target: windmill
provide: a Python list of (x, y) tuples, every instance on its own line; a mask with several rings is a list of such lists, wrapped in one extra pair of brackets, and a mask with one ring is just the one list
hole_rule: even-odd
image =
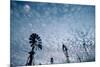
[(29, 56), (26, 63), (27, 67), (29, 65), (30, 66), (31, 65), (35, 65), (34, 60), (35, 50), (39, 49), (42, 50), (42, 41), (39, 35), (35, 33), (32, 33), (29, 38), (29, 42), (31, 45), (31, 50), (32, 51), (28, 52)]

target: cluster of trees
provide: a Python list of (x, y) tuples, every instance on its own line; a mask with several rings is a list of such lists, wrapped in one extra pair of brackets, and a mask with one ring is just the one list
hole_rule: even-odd
[(76, 53), (77, 58), (79, 61), (80, 62), (86, 62), (95, 61), (95, 33), (93, 31), (89, 30), (90, 31), (75, 31), (73, 35), (74, 35), (74, 40), (75, 38), (74, 42), (73, 40), (68, 41), (71, 42), (73, 42), (73, 44), (78, 45), (80, 45), (80, 49), (84, 49), (81, 51), (84, 51), (85, 59), (86, 60), (82, 59), (84, 58), (82, 57), (77, 54)]
[[(35, 33), (31, 34), (33, 35), (30, 35), (29, 41), (30, 39), (29, 43), (31, 44), (31, 48), (32, 48), (30, 52), (29, 53), (28, 52), (29, 56), (27, 60), (26, 65), (35, 65), (34, 60), (34, 55), (36, 54), (35, 50), (40, 50), (38, 49), (42, 50), (43, 45), (42, 47), (42, 41), (39, 35)], [(87, 49), (93, 45), (94, 43), (89, 39), (87, 40), (89, 41), (85, 41), (86, 36), (87, 38), (87, 32), (85, 35), (84, 32), (81, 32), (82, 33), (78, 34), (80, 38), (81, 36), (82, 41), (81, 42), (83, 44), (79, 44), (84, 47), (83, 48), (88, 57), (90, 56), (87, 50)], [(66, 44), (62, 43), (62, 50), (66, 58), (66, 63), (70, 63), (71, 60), (69, 58), (69, 47), (66, 46)], [(54, 63), (54, 59), (52, 56), (50, 59), (50, 63), (53, 64)], [(79, 62), (82, 62), (82, 58), (77, 54), (77, 59), (78, 57)], [(87, 59), (87, 61), (95, 61), (95, 57), (91, 59)], [(74, 42), (72, 43), (75, 44), (75, 42), (79, 41), (77, 40), (81, 41), (78, 39), (76, 37), (76, 41)], [(90, 45), (87, 47), (88, 44), (86, 43), (89, 42)], [(41, 65), (41, 64), (42, 63), (38, 64)], [(72, 42), (71, 40), (70, 42)], [(95, 47), (94, 46), (94, 48), (95, 48)]]

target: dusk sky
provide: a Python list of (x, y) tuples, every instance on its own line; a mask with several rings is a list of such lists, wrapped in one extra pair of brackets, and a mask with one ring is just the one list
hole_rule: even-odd
[[(31, 49), (29, 42), (29, 37), (32, 33), (36, 33), (40, 36), (42, 40), (43, 50), (38, 50), (36, 51), (35, 60), (35, 64), (40, 64), (38, 63), (46, 64), (50, 64), (50, 58), (53, 57), (54, 59), (54, 63), (65, 63), (66, 60), (62, 50), (62, 43), (66, 45), (68, 47), (69, 51), (69, 57), (71, 62), (79, 62), (79, 60), (77, 60), (77, 55), (79, 55), (82, 59), (82, 61), (86, 61), (86, 54), (85, 54), (81, 44), (82, 44), (82, 36), (86, 34), (86, 35), (84, 38), (87, 40), (85, 41), (91, 40), (91, 41), (94, 45), (91, 46), (93, 47), (89, 47), (88, 50), (91, 59), (95, 57), (95, 46), (94, 48), (95, 42), (95, 7), (91, 5), (92, 6), (87, 5), (83, 5), (65, 4), (47, 3), (32, 2), (28, 2), (22, 1), (24, 2), (18, 1), (12, 1), (11, 4), (11, 42), (11, 64), (16, 65), (25, 65), (28, 55), (28, 53)], [(77, 38), (79, 40), (76, 42)], [(80, 34), (83, 33), (83, 35)]]

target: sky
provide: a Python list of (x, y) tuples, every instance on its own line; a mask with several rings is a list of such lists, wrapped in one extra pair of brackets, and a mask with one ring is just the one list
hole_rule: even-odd
[[(29, 42), (29, 36), (33, 33), (37, 33), (40, 37), (42, 39), (42, 43), (43, 49), (41, 50), (37, 50), (35, 56), (35, 64), (37, 65), (41, 63), (42, 64), (50, 64), (50, 58), (53, 57), (54, 59), (54, 63), (66, 63), (66, 58), (62, 50), (62, 44), (64, 44), (68, 47), (69, 51), (69, 56), (70, 62), (79, 62), (78, 58), (77, 60), (77, 55), (81, 58), (83, 62), (86, 61), (87, 58), (93, 58), (95, 57), (95, 6), (86, 5), (70, 4), (63, 4), (57, 3), (59, 4), (53, 3), (44, 3), (38, 2), (12, 1), (11, 4), (10, 14), (11, 18), (11, 25), (10, 23), (11, 29), (11, 50), (11, 64), (16, 65), (25, 65), (28, 57), (28, 53), (31, 49)], [(86, 55), (83, 48), (82, 47), (82, 38), (85, 38), (85, 41), (90, 41), (94, 44), (90, 47), (89, 46), (88, 48), (89, 44), (88, 42), (87, 45), (88, 51), (90, 56), (88, 57)]]

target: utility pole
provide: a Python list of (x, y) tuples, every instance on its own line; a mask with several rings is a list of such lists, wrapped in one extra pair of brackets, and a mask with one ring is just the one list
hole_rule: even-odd
[(53, 58), (50, 58), (51, 65), (52, 64), (53, 64), (54, 61)]

